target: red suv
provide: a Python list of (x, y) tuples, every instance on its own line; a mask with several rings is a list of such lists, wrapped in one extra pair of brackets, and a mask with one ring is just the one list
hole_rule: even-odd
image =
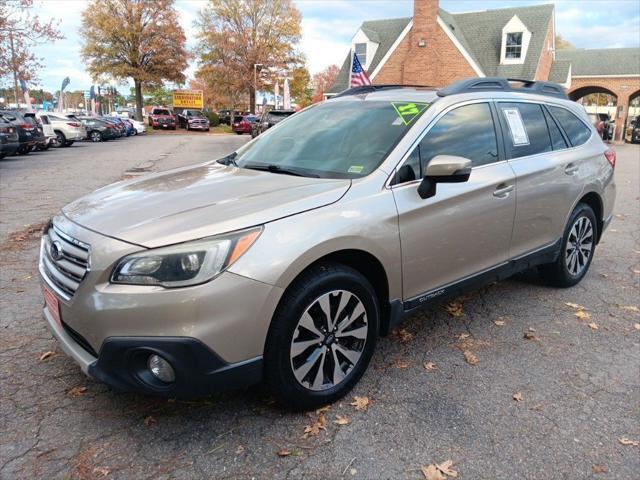
[(149, 114), (149, 126), (155, 129), (159, 128), (176, 130), (176, 118), (169, 109), (162, 107), (153, 107)]
[(239, 135), (246, 133), (251, 135), (253, 127), (257, 120), (257, 117), (254, 115), (246, 115), (241, 118), (241, 120), (234, 122), (232, 126), (233, 131)]

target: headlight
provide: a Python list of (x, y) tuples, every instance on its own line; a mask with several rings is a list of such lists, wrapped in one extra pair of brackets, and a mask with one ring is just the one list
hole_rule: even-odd
[(199, 240), (156, 249), (152, 249), (127, 256), (120, 260), (113, 272), (111, 282), (121, 284), (152, 285), (158, 285), (170, 288), (189, 286), (204, 283), (212, 279), (227, 268), (249, 249), (262, 231), (262, 226), (229, 234), (211, 237)]

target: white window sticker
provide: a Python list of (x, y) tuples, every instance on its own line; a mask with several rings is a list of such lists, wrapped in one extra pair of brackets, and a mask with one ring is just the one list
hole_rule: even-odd
[(512, 108), (506, 109), (506, 108), (502, 110), (509, 127), (510, 132), (514, 146), (527, 145), (530, 143), (519, 111), (517, 108)]

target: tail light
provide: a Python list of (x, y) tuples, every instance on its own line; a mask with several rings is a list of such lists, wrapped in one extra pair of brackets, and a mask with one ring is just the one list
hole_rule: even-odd
[(606, 158), (612, 167), (613, 168), (615, 168), (616, 162), (616, 154), (615, 150), (611, 149), (608, 149), (604, 154)]
[(78, 123), (74, 122), (67, 122), (67, 125), (78, 128), (78, 127), (82, 126)]
[(19, 125), (20, 127), (26, 129), (30, 129), (34, 127), (32, 125), (28, 123), (24, 123)]

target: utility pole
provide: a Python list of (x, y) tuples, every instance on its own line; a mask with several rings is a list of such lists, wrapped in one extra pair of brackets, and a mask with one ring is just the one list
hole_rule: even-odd
[(17, 68), (15, 54), (14, 46), (13, 31), (9, 30), (10, 45), (11, 51), (12, 66), (14, 83), (14, 93), (16, 105), (16, 108), (19, 108), (18, 93), (18, 89)]

